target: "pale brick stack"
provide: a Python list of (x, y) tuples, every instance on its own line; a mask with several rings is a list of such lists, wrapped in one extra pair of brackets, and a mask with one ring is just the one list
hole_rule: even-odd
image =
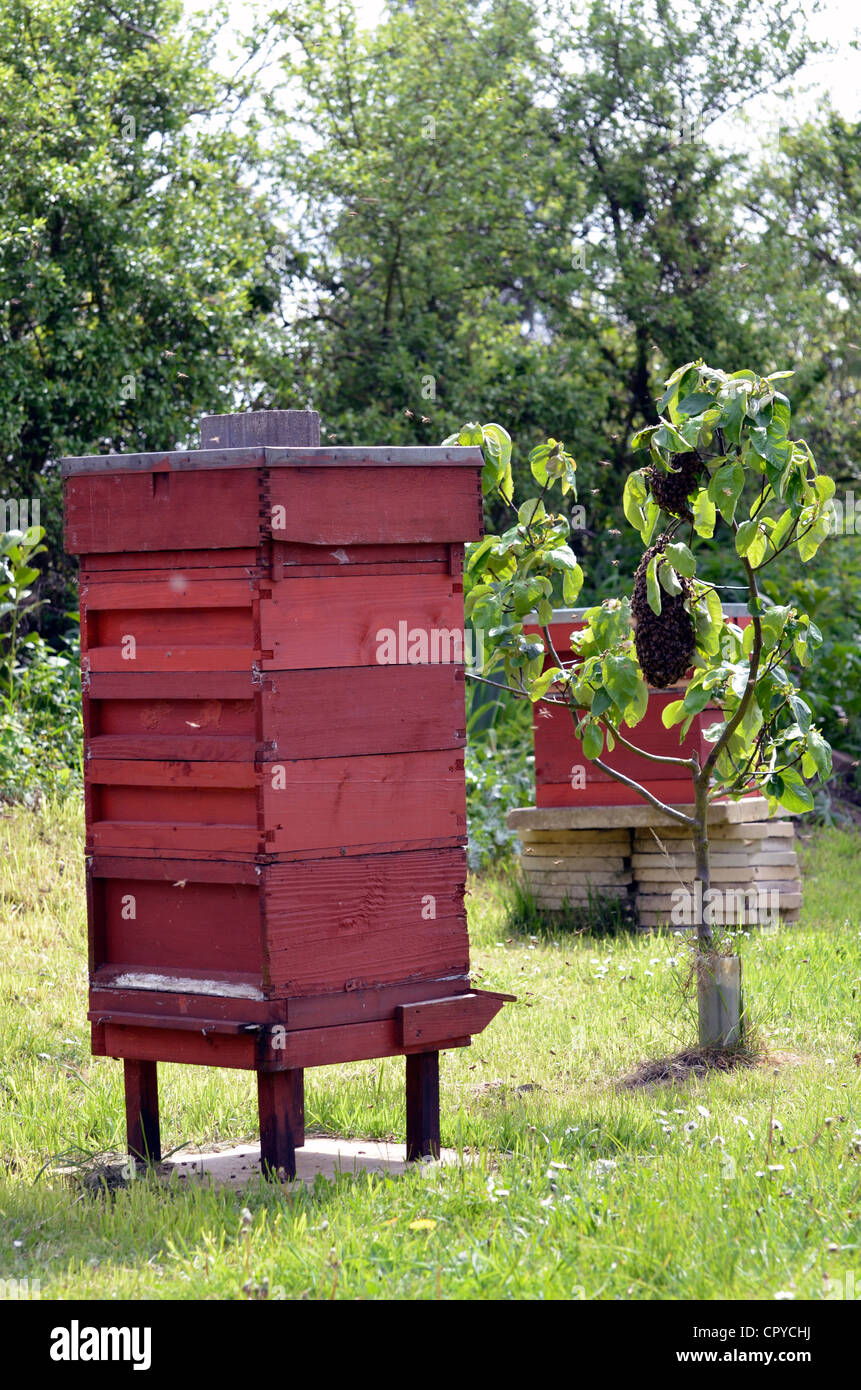
[[(508, 822), (521, 839), (520, 861), (526, 885), (538, 906), (550, 912), (584, 905), (598, 897), (618, 899), (641, 928), (665, 925), (686, 926), (684, 894), (691, 894), (690, 909), (695, 912), (693, 843), (688, 830), (645, 803), (635, 806), (524, 808), (509, 813)], [(711, 886), (724, 896), (711, 900), (713, 925), (752, 925), (797, 920), (801, 905), (801, 887), (792, 822), (769, 819), (766, 799), (757, 797), (713, 805), (710, 816)]]
[[(559, 829), (532, 828), (526, 825), (517, 827), (521, 842), (521, 862), (526, 883), (537, 903), (548, 910), (560, 910), (568, 903), (573, 907), (585, 905), (590, 897), (617, 898), (629, 903), (633, 889), (631, 833), (627, 828)], [(537, 815), (545, 817), (550, 813), (538, 811)]]

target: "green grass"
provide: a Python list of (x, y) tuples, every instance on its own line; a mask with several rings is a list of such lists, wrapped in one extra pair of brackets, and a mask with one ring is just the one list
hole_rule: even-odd
[[(270, 1297), (772, 1299), (779, 1292), (819, 1299), (833, 1293), (850, 1270), (861, 1288), (861, 994), (861, 858), (857, 833), (817, 832), (805, 851), (805, 918), (801, 924), (742, 940), (749, 1002), (772, 1060), (752, 1069), (710, 1074), (679, 1085), (620, 1091), (616, 1083), (643, 1062), (688, 1046), (695, 1037), (692, 1005), (679, 994), (686, 949), (677, 937), (529, 935), (510, 926), (504, 880), (474, 883), (470, 907), (476, 976), (482, 985), (519, 995), (471, 1047), (444, 1055), (442, 1069), (443, 1142), (475, 1152), (475, 1162), (400, 1178), (347, 1178), (291, 1193), (261, 1183), (241, 1193), (159, 1186), (145, 1176), (108, 1195), (91, 1196), (42, 1167), (58, 1153), (120, 1151), (123, 1145), (121, 1066), (89, 1055), (85, 987), (85, 928), (80, 819), (70, 807), (6, 811), (0, 821), (0, 1278), (40, 1279), (42, 1298), (244, 1298), (268, 1281)], [(253, 1077), (238, 1073), (166, 1066), (161, 1068), (164, 1147), (257, 1137)], [(395, 1060), (322, 1069), (308, 1074), (308, 1128), (350, 1136), (403, 1137), (402, 1062)], [(771, 1111), (780, 1126), (768, 1140)]]

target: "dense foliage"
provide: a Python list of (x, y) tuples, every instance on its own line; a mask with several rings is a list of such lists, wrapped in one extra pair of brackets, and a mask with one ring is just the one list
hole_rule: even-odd
[[(634, 433), (648, 421), (653, 395), (674, 361), (699, 358), (794, 368), (795, 423), (845, 497), (861, 485), (858, 211), (861, 168), (857, 127), (826, 106), (799, 123), (792, 108), (794, 84), (815, 54), (800, 0), (733, 0), (718, 11), (697, 0), (683, 13), (656, 0), (586, 0), (574, 6), (554, 0), (391, 0), (377, 28), (361, 27), (351, 0), (308, 0), (242, 18), (235, 59), (226, 53), (221, 5), (191, 18), (177, 0), (125, 0), (99, 7), (74, 0), (0, 0), (0, 356), (0, 499), (39, 499), (51, 557), (37, 590), (48, 601), (30, 619), (60, 653), (73, 593), (61, 548), (57, 460), (62, 454), (193, 444), (200, 413), (229, 406), (317, 406), (338, 443), (434, 442), (466, 418), (505, 419), (528, 454), (551, 426), (579, 459), (578, 552), (586, 563), (585, 600), (596, 601), (633, 573), (639, 555), (618, 503)], [(809, 687), (817, 716), (836, 744), (857, 756), (861, 746), (857, 675), (861, 656), (850, 596), (858, 565), (848, 533), (826, 551), (794, 596), (819, 622), (825, 640)], [(772, 92), (782, 131), (741, 123), (752, 99)], [(729, 578), (723, 549), (705, 541), (701, 572), (718, 585)], [(489, 498), (490, 524), (502, 515)]]

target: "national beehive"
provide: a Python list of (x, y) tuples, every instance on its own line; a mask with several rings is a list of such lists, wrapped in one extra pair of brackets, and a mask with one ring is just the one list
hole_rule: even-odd
[(158, 1153), (156, 1063), (162, 1059), (258, 1071), (263, 1162), (290, 1172), (303, 1134), (303, 1067), (406, 1053), (409, 1154), (438, 1148), (438, 1050), (464, 1044), (496, 1014), (504, 997), (471, 990), (464, 904), (465, 871), (463, 546), (481, 533), (480, 451), (466, 448), (320, 448), (317, 415), (290, 411), (207, 417), (200, 451), (69, 459), (63, 463), (66, 549), (81, 556), (80, 592), (84, 705), (92, 1050), (125, 1060), (130, 1148)]

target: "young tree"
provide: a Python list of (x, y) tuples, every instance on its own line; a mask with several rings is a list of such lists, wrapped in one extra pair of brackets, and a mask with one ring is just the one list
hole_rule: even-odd
[[(691, 832), (696, 862), (695, 933), (699, 949), (700, 1041), (704, 1047), (717, 1042), (708, 1021), (717, 965), (712, 931), (708, 813), (711, 802), (755, 790), (792, 813), (809, 810), (814, 801), (804, 779), (828, 777), (831, 753), (785, 663), (792, 655), (804, 667), (822, 638), (816, 626), (790, 605), (768, 603), (761, 591), (761, 573), (792, 546), (803, 563), (814, 555), (830, 530), (834, 483), (819, 471), (807, 443), (790, 437), (790, 403), (780, 387), (784, 371), (763, 378), (748, 370), (727, 374), (698, 360), (674, 370), (657, 405), (658, 421), (633, 437), (632, 448), (648, 452), (649, 462), (629, 475), (623, 496), (624, 513), (645, 547), (630, 597), (612, 597), (587, 612), (587, 628), (574, 636), (575, 660), (560, 661), (551, 638), (552, 598), (560, 576), (564, 602), (576, 601), (583, 575), (569, 542), (569, 520), (547, 506), (557, 486), (563, 497), (576, 492), (576, 465), (563, 444), (551, 438), (528, 458), (537, 493), (520, 503), (510, 529), (487, 537), (471, 551), (467, 613), (474, 625), (487, 630), (511, 691), (531, 700), (567, 705), (586, 757)], [(692, 667), (684, 696), (664, 709), (665, 726), (680, 725), (680, 743), (697, 714), (717, 705), (721, 716), (704, 731), (711, 748), (707, 757), (667, 758), (639, 745), (633, 732), (647, 708), (650, 691), (680, 683)], [(694, 537), (710, 539), (720, 524), (732, 546), (748, 596), (750, 623), (744, 630), (725, 618), (717, 589), (698, 577)], [(601, 756), (618, 742), (650, 763), (684, 762), (694, 782), (695, 800), (690, 811), (667, 805), (642, 784), (610, 767)], [(511, 440), (500, 425), (468, 425), (448, 442), (482, 443), (486, 458), (485, 489), (499, 493), (512, 510)], [(524, 633), (525, 618), (536, 609), (544, 643)], [(737, 1019), (721, 1036), (740, 1036), (740, 994)]]

